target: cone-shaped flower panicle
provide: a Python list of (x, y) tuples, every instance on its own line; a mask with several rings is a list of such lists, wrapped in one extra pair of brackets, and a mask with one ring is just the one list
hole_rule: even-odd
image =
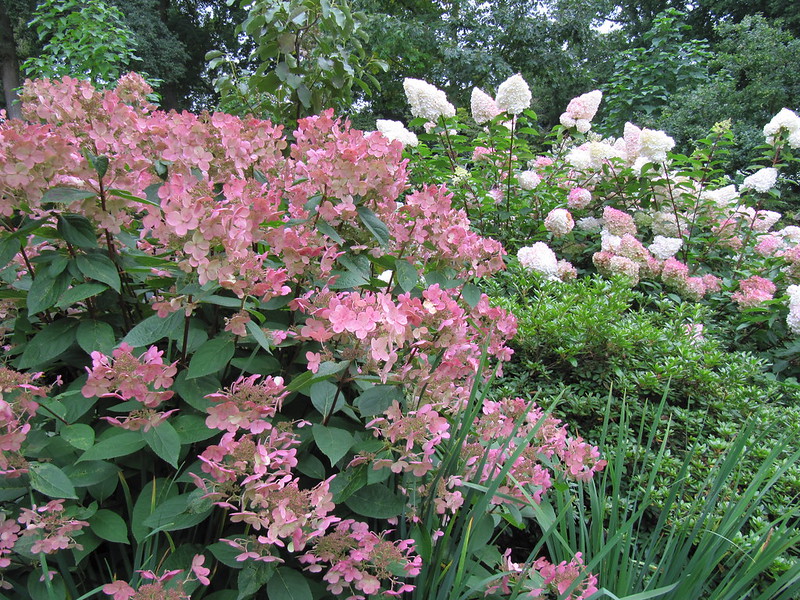
[(499, 110), (514, 115), (518, 114), (530, 106), (532, 98), (532, 94), (527, 84), (519, 73), (509, 78), (499, 86), (496, 99), (497, 106)]
[(441, 116), (448, 117), (453, 117), (455, 114), (455, 108), (447, 99), (445, 93), (434, 86), (422, 80), (407, 78), (404, 81), (404, 88), (407, 99), (411, 107), (412, 116), (421, 117), (429, 121), (437, 121)]

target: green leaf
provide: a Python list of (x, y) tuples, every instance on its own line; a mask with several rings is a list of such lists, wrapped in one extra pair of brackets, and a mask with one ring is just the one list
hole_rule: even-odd
[(71, 280), (70, 274), (66, 272), (58, 273), (54, 275), (40, 271), (32, 283), (27, 298), (27, 306), (29, 315), (34, 315), (50, 308), (55, 305), (57, 301), (68, 287)]
[(405, 497), (392, 493), (386, 486), (379, 484), (364, 486), (351, 495), (345, 502), (346, 506), (358, 514), (366, 517), (382, 519), (398, 516), (403, 512), (405, 505)]
[(252, 335), (255, 340), (262, 348), (268, 352), (271, 352), (271, 348), (270, 343), (263, 331), (258, 324), (253, 321), (248, 321), (245, 326), (248, 332)]
[(78, 322), (72, 319), (63, 319), (48, 325), (34, 336), (27, 344), (23, 353), (17, 365), (18, 369), (26, 369), (52, 361), (68, 349), (74, 342)]
[(325, 468), (323, 463), (315, 456), (311, 454), (307, 454), (298, 460), (297, 469), (300, 473), (320, 480), (325, 479)]
[(76, 263), (81, 273), (87, 277), (96, 281), (99, 281), (108, 285), (117, 292), (121, 292), (121, 281), (116, 267), (111, 259), (103, 254), (99, 253), (92, 253), (80, 255), (76, 258)]
[(357, 208), (357, 212), (362, 222), (378, 242), (381, 247), (388, 248), (390, 236), (388, 228), (375, 214), (372, 210), (367, 207), (362, 205)]
[(27, 589), (30, 600), (65, 600), (67, 597), (67, 592), (65, 584), (60, 574), (56, 571), (50, 570), (54, 575), (49, 588), (46, 583), (40, 580), (42, 573), (37, 569), (33, 569), (30, 573), (27, 579)]
[(128, 535), (128, 529), (124, 520), (117, 514), (111, 510), (101, 509), (88, 519), (92, 531), (99, 537), (108, 541), (125, 544), (129, 544)]
[(114, 331), (110, 324), (105, 322), (92, 319), (81, 320), (76, 332), (76, 337), (78, 344), (86, 353), (90, 354), (94, 351), (99, 351), (104, 354), (110, 355), (116, 343)]
[(139, 431), (132, 431), (118, 430), (114, 429), (110, 435), (89, 449), (80, 456), (76, 462), (80, 462), (92, 460), (101, 460), (129, 455), (143, 448), (147, 444)]
[(85, 283), (74, 286), (62, 293), (56, 304), (57, 307), (61, 309), (69, 308), (78, 302), (97, 295), (108, 289), (105, 284), (97, 283)]
[(148, 346), (179, 330), (182, 326), (183, 322), (183, 313), (177, 312), (171, 314), (165, 318), (161, 318), (157, 315), (151, 315), (132, 328), (122, 340), (124, 342), (135, 348), (139, 348)]
[(226, 366), (233, 356), (235, 349), (235, 345), (233, 339), (226, 334), (217, 337), (203, 344), (193, 355), (189, 365), (187, 379), (192, 379), (216, 373)]
[(350, 361), (337, 362), (327, 361), (322, 363), (316, 373), (308, 371), (294, 378), (287, 386), (287, 390), (292, 391), (299, 391), (308, 388), (316, 382), (328, 379), (333, 375), (337, 374), (344, 370), (350, 365)]
[(480, 300), (482, 293), (480, 289), (473, 284), (469, 283), (462, 288), (462, 296), (469, 306), (473, 308), (477, 305)]
[(30, 484), (32, 488), (44, 494), (53, 498), (64, 498), (77, 499), (74, 487), (68, 476), (59, 468), (52, 464), (48, 463), (31, 462), (29, 466)]
[(242, 600), (253, 595), (261, 589), (272, 577), (276, 569), (274, 563), (268, 563), (253, 561), (248, 561), (244, 566), (238, 575), (237, 582), (238, 593), (237, 600)]
[(205, 424), (205, 418), (197, 415), (187, 415), (179, 415), (173, 420), (172, 424), (180, 439), (180, 443), (184, 445), (206, 440), (220, 432), (217, 430), (209, 429)]
[(181, 445), (180, 437), (171, 424), (167, 421), (164, 421), (157, 426), (151, 428), (142, 434), (143, 438), (153, 451), (162, 459), (175, 468), (177, 468), (177, 463)]
[(168, 499), (178, 495), (178, 489), (173, 483), (162, 478), (157, 478), (147, 482), (142, 488), (134, 504), (133, 510), (131, 514), (131, 531), (136, 541), (140, 543), (146, 539), (147, 535), (151, 532), (152, 528), (144, 525), (144, 521), (149, 517), (158, 506)]
[(317, 220), (316, 225), (317, 230), (329, 238), (334, 242), (340, 245), (344, 245), (345, 241), (338, 233), (328, 222), (321, 218)]
[(253, 564), (241, 561), (237, 561), (236, 558), (241, 552), (224, 542), (217, 542), (206, 547), (218, 561), (227, 566), (232, 568), (239, 569), (243, 568), (247, 564)]
[(397, 386), (391, 385), (375, 385), (365, 391), (355, 399), (354, 405), (363, 417), (373, 416), (384, 413), (391, 405), (393, 401), (403, 404), (404, 398), (402, 389)]
[(279, 567), (267, 583), (267, 596), (272, 600), (312, 600), (312, 595), (309, 587), (308, 582), (301, 572), (287, 567)]
[(75, 201), (93, 197), (97, 195), (95, 192), (91, 191), (65, 187), (56, 187), (48, 190), (42, 197), (41, 202), (46, 203), (50, 202), (57, 203), (71, 203)]
[(395, 260), (395, 279), (399, 287), (405, 292), (410, 292), (417, 285), (418, 279), (418, 272), (416, 268), (407, 261), (402, 259)]
[(69, 477), (75, 487), (88, 487), (116, 477), (120, 469), (111, 463), (103, 461), (86, 461), (81, 463), (67, 466), (63, 470)]
[(339, 410), (344, 406), (344, 395), (339, 392), (338, 386), (327, 380), (314, 383), (310, 389), (310, 395), (312, 404), (323, 417), (327, 417), (333, 414)]
[(329, 427), (319, 424), (315, 424), (312, 428), (313, 437), (318, 447), (329, 459), (333, 467), (348, 452), (353, 445), (354, 439), (350, 432), (339, 428)]
[[(149, 196), (146, 198), (141, 198), (125, 190), (117, 189), (111, 189), (107, 190), (107, 194), (110, 196), (120, 197), (133, 202), (141, 203), (153, 206), (160, 207), (160, 202), (153, 201), (150, 197), (148, 190), (155, 186), (151, 185), (144, 192)], [(155, 184), (156, 190), (162, 185), (160, 184)]]
[(92, 224), (87, 218), (80, 215), (70, 214), (63, 214), (58, 216), (57, 223), (57, 228), (64, 240), (75, 246), (82, 248), (97, 248), (97, 234)]
[(0, 239), (0, 268), (5, 267), (15, 256), (21, 248), (21, 246), (19, 238), (10, 236)]
[(64, 426), (60, 432), (60, 436), (68, 443), (75, 448), (81, 450), (87, 450), (93, 446), (95, 437), (94, 429), (88, 425), (80, 423)]
[(172, 387), (183, 400), (191, 406), (204, 414), (207, 408), (214, 403), (204, 397), (219, 391), (222, 386), (218, 378), (214, 376), (207, 376), (190, 379), (187, 378), (187, 371), (181, 371), (177, 376)]
[(212, 500), (201, 497), (206, 493), (199, 489), (187, 494), (182, 494), (171, 498), (159, 504), (149, 517), (143, 521), (143, 525), (159, 531), (173, 531), (190, 528), (205, 520), (213, 508)]

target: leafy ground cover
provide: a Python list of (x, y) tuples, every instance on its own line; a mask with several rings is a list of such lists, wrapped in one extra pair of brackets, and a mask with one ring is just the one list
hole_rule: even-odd
[(731, 134), (719, 124), (691, 156), (674, 155), (668, 135), (627, 124), (619, 141), (591, 134), (599, 91), (572, 100), (554, 131), (540, 136), (526, 81), (514, 75), (491, 96), (476, 89), (469, 117), (423, 80), (406, 80), (405, 88), (419, 136), (397, 122), (380, 121), (376, 132), (356, 131), (329, 111), (302, 120), (291, 135), (271, 122), (219, 113), (165, 113), (149, 102), (149, 85), (132, 73), (107, 92), (69, 78), (28, 82), (22, 93), (26, 120), (0, 121), (0, 253), (5, 364), (1, 369), (2, 466), (0, 558), (3, 594), (10, 598), (293, 598), (362, 598), (383, 595), (417, 598), (793, 598), (798, 590), (796, 430), (799, 228), (779, 223), (780, 173), (800, 144), (800, 118), (784, 110), (765, 129), (762, 163), (731, 180), (718, 166)]

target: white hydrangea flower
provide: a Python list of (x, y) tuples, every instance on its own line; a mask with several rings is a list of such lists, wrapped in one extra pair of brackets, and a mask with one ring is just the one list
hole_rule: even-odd
[(794, 335), (800, 335), (800, 285), (790, 285), (787, 289), (787, 294), (789, 297), (789, 312), (787, 316), (787, 325)]
[(471, 108), (472, 116), (477, 124), (482, 124), (492, 119), (500, 113), (495, 100), (490, 96), (478, 88), (473, 88), (471, 98)]
[(753, 222), (752, 229), (757, 232), (762, 233), (769, 231), (782, 216), (782, 214), (778, 212), (766, 210), (759, 210), (755, 215), (755, 221)]
[(535, 172), (530, 170), (526, 170), (518, 174), (517, 179), (519, 186), (524, 190), (532, 190), (538, 186), (541, 181), (541, 177)]
[(411, 108), (412, 115), (416, 117), (421, 117), (431, 121), (437, 121), (442, 116), (447, 117), (451, 117), (455, 116), (455, 109), (453, 105), (447, 101), (446, 94), (434, 86), (422, 80), (406, 78), (403, 85), (406, 96)]
[(771, 145), (775, 144), (775, 138), (781, 129), (786, 130), (789, 134), (789, 143), (792, 148), (796, 148), (800, 147), (800, 117), (790, 109), (784, 108), (776, 114), (769, 123), (764, 126), (763, 132), (767, 143)]
[(518, 114), (529, 107), (532, 99), (532, 94), (527, 84), (520, 74), (516, 74), (508, 79), (500, 85), (497, 92), (496, 101), (497, 107), (501, 110), (513, 115)]
[(667, 237), (659, 235), (655, 235), (653, 242), (648, 247), (648, 249), (654, 257), (660, 260), (665, 260), (674, 256), (675, 256), (682, 246), (683, 242), (680, 238)]
[(615, 253), (619, 251), (622, 238), (619, 236), (612, 234), (605, 228), (601, 232), (601, 250), (605, 252)]
[(667, 158), (667, 152), (675, 146), (675, 141), (663, 131), (643, 128), (639, 134), (640, 154), (653, 162), (664, 162)]
[(732, 184), (715, 190), (705, 190), (700, 194), (701, 199), (707, 199), (713, 201), (719, 208), (728, 208), (740, 197), (735, 185)]
[(572, 148), (565, 157), (566, 162), (579, 170), (588, 170), (592, 165), (592, 158), (588, 143), (584, 144), (580, 146)]
[(757, 192), (764, 193), (769, 191), (777, 183), (778, 170), (772, 167), (765, 167), (760, 169), (755, 173), (745, 178), (739, 189), (743, 190), (751, 189)]
[(780, 230), (777, 234), (781, 236), (787, 241), (794, 244), (800, 243), (800, 227), (796, 226), (787, 226)]
[(595, 233), (600, 231), (602, 227), (602, 220), (595, 217), (586, 217), (579, 219), (576, 223), (576, 227), (581, 231), (589, 233)]
[(550, 280), (558, 281), (558, 261), (554, 252), (543, 242), (536, 242), (532, 246), (520, 248), (517, 254), (517, 257), (522, 267), (526, 269), (531, 270), (546, 276)]
[(416, 147), (419, 143), (416, 134), (410, 131), (399, 121), (377, 119), (376, 124), (377, 130), (387, 138), (392, 141), (397, 140), (404, 146)]
[(677, 238), (681, 236), (680, 229), (680, 224), (674, 213), (667, 211), (655, 211), (652, 215), (651, 231), (655, 234), (667, 237)]
[(556, 208), (549, 212), (544, 221), (546, 229), (556, 237), (563, 237), (571, 232), (575, 225), (572, 215), (565, 208)]

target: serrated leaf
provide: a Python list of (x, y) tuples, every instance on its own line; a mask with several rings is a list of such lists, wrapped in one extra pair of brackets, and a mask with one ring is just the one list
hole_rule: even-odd
[(360, 515), (372, 518), (383, 519), (398, 516), (403, 512), (405, 505), (405, 498), (394, 493), (382, 484), (375, 484), (360, 488), (345, 501), (346, 506)]
[(81, 273), (89, 278), (106, 284), (117, 292), (121, 292), (121, 281), (116, 267), (111, 259), (103, 254), (99, 253), (92, 253), (79, 255), (76, 259), (76, 263)]
[(76, 499), (75, 489), (69, 478), (61, 469), (50, 463), (45, 463), (31, 462), (29, 466), (30, 484), (32, 488), (52, 498), (65, 498)]
[(135, 348), (145, 347), (170, 335), (182, 326), (183, 322), (183, 313), (178, 312), (170, 314), (167, 318), (161, 318), (157, 315), (151, 315), (132, 328), (122, 340), (124, 342)]
[(78, 302), (94, 296), (98, 295), (108, 289), (107, 285), (100, 283), (83, 283), (75, 286), (63, 292), (55, 305), (62, 309), (71, 307)]
[(46, 203), (50, 202), (57, 203), (71, 203), (78, 200), (82, 200), (88, 198), (95, 197), (96, 193), (92, 191), (83, 190), (75, 188), (61, 187), (57, 187), (47, 190), (42, 197), (41, 202)]
[(125, 431), (123, 430), (104, 439), (96, 444), (85, 452), (78, 458), (77, 462), (93, 460), (101, 460), (129, 455), (143, 448), (147, 444), (139, 431)]
[(267, 586), (267, 594), (270, 600), (312, 600), (312, 595), (308, 582), (301, 572), (287, 567), (279, 567), (268, 581)]
[(239, 573), (237, 580), (238, 595), (236, 600), (243, 600), (253, 595), (269, 582), (276, 569), (274, 563), (268, 563), (252, 561), (248, 561)]
[(56, 358), (68, 349), (75, 340), (75, 331), (79, 323), (72, 319), (63, 319), (47, 325), (28, 342), (22, 355), (19, 360), (17, 367), (21, 369), (25, 369), (48, 362)]
[(127, 525), (123, 519), (113, 511), (105, 509), (99, 509), (93, 516), (88, 519), (92, 531), (99, 537), (108, 541), (125, 544), (129, 544)]
[(46, 310), (54, 306), (58, 300), (68, 287), (72, 278), (69, 273), (63, 272), (52, 275), (47, 272), (40, 272), (33, 281), (29, 290), (26, 302), (29, 315), (33, 315)]
[(320, 424), (315, 424), (312, 428), (313, 437), (320, 451), (328, 457), (332, 467), (343, 457), (347, 454), (355, 441), (353, 435), (348, 431), (338, 428), (325, 426)]
[(417, 269), (407, 261), (402, 259), (395, 260), (395, 279), (399, 287), (405, 292), (410, 292), (417, 285), (419, 277)]
[(329, 238), (334, 242), (340, 245), (344, 245), (345, 241), (328, 222), (321, 218), (317, 220), (316, 225), (317, 230)]
[(235, 349), (235, 345), (233, 339), (227, 335), (222, 335), (206, 342), (198, 348), (190, 361), (188, 370), (187, 379), (191, 379), (214, 374), (226, 366), (233, 356)]
[(60, 432), (60, 436), (69, 444), (75, 448), (81, 450), (87, 450), (93, 446), (95, 438), (94, 430), (91, 426), (80, 423), (69, 425), (63, 427)]
[(388, 228), (375, 214), (372, 210), (365, 206), (358, 206), (357, 211), (361, 221), (377, 241), (381, 247), (388, 248), (390, 236)]
[(158, 426), (150, 428), (148, 431), (143, 432), (142, 437), (154, 452), (167, 463), (176, 468), (181, 445), (180, 437), (171, 424), (167, 421), (163, 421)]
[(58, 215), (57, 224), (57, 228), (63, 239), (71, 244), (80, 248), (97, 248), (97, 234), (92, 224), (87, 218), (80, 215), (68, 214)]
[(110, 355), (116, 343), (114, 331), (110, 324), (105, 322), (92, 319), (85, 319), (80, 322), (76, 332), (76, 337), (78, 344), (86, 353), (90, 354), (94, 351), (99, 351), (104, 354)]

